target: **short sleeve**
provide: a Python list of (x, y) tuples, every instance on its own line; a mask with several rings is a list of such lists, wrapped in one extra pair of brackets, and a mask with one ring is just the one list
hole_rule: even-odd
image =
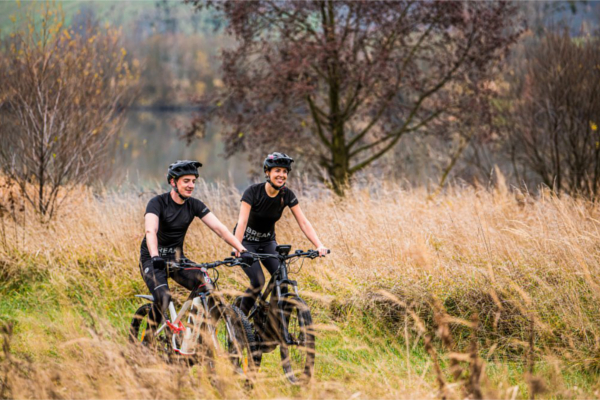
[(290, 208), (295, 206), (298, 205), (298, 200), (296, 196), (290, 189), (286, 189), (285, 198), (286, 199), (284, 199), (287, 206), (290, 207)]
[(241, 201), (245, 202), (252, 206), (254, 202), (253, 200), (254, 198), (254, 186), (249, 186), (244, 192), (242, 196)]
[(201, 219), (202, 218), (207, 215), (210, 211), (206, 205), (201, 201), (197, 199), (195, 199), (194, 204), (194, 215)]
[(156, 196), (150, 200), (147, 205), (146, 209), (145, 214), (152, 213), (150, 214), (154, 214), (159, 217), (160, 217), (162, 208), (160, 203), (159, 196)]

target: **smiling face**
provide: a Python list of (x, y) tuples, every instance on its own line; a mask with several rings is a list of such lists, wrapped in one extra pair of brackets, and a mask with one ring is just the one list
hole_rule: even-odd
[(181, 196), (186, 197), (190, 197), (194, 189), (196, 180), (197, 179), (195, 175), (183, 175), (177, 180), (172, 179), (171, 182), (172, 186), (176, 185), (178, 191)]
[(279, 187), (283, 186), (286, 182), (287, 180), (288, 172), (287, 168), (279, 167), (274, 167), (267, 171), (266, 172), (266, 173), (270, 180), (275, 185)]

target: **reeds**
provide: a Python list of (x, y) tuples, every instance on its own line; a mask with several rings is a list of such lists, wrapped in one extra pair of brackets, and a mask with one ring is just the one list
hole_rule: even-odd
[[(323, 241), (333, 252), (325, 259), (305, 263), (297, 276), (302, 296), (308, 300), (317, 328), (316, 378), (308, 389), (289, 388), (277, 363), (279, 354), (270, 354), (251, 388), (224, 367), (220, 385), (209, 379), (202, 368), (165, 364), (127, 344), (127, 326), (138, 301), (131, 296), (147, 291), (137, 269), (145, 206), (152, 194), (106, 192), (97, 196), (85, 188), (66, 203), (58, 219), (44, 224), (5, 187), (0, 190), (0, 201), (5, 207), (0, 223), (0, 321), (5, 327), (4, 338), (10, 338), (10, 349), (0, 361), (2, 396), (68, 398), (91, 397), (113, 398), (168, 397), (170, 392), (186, 398), (264, 398), (287, 397), (310, 398), (397, 398), (430, 396), (448, 398), (592, 397), (599, 396), (600, 352), (600, 205), (543, 191), (538, 197), (497, 189), (452, 188), (432, 199), (422, 190), (405, 190), (396, 185), (377, 184), (370, 187), (354, 187), (343, 200), (309, 187), (291, 187), (300, 194), (300, 205)], [(230, 248), (200, 222), (193, 223), (186, 239), (186, 256), (198, 262), (227, 258)], [(239, 193), (229, 186), (200, 184), (195, 194), (227, 225), (233, 228), (239, 207)], [(304, 249), (311, 247), (288, 211), (277, 225), (278, 242)], [(221, 290), (244, 290), (246, 277), (240, 270), (221, 270)], [(8, 208), (10, 195), (15, 206)]]

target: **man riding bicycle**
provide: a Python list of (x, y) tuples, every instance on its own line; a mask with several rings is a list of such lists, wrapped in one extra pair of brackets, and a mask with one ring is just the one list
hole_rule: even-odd
[(184, 241), (187, 230), (194, 217), (198, 217), (215, 233), (239, 252), (252, 263), (252, 258), (247, 253), (246, 249), (240, 242), (219, 220), (208, 208), (203, 202), (191, 196), (194, 189), (196, 180), (199, 176), (198, 168), (202, 166), (201, 162), (184, 160), (171, 164), (168, 169), (167, 180), (171, 187), (171, 191), (156, 196), (148, 202), (145, 214), (145, 236), (141, 243), (140, 258), (140, 269), (142, 276), (154, 299), (154, 308), (150, 320), (157, 327), (165, 316), (171, 297), (167, 279), (171, 278), (190, 291), (196, 288), (202, 282), (203, 270), (167, 270), (167, 261), (186, 260), (183, 250)]

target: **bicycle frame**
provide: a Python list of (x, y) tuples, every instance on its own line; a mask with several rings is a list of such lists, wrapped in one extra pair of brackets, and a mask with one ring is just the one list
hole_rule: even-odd
[[(271, 295), (271, 303), (274, 295), (278, 296), (276, 304), (277, 310), (277, 322), (273, 321), (269, 318), (265, 324), (275, 324), (278, 322), (277, 326), (271, 326), (275, 331), (275, 335), (268, 333), (268, 327), (264, 326), (260, 328), (264, 333), (270, 336), (268, 339), (278, 341), (282, 340), (288, 345), (298, 345), (295, 341), (291, 340), (287, 325), (284, 309), (284, 303), (288, 297), (295, 297), (300, 298), (296, 281), (289, 279), (287, 266), (289, 259), (305, 255), (309, 253), (297, 252), (292, 255), (288, 255), (291, 246), (277, 246), (279, 254), (275, 255), (271, 254), (254, 254), (259, 258), (277, 258), (279, 261), (279, 267), (272, 276), (263, 292), (258, 294), (256, 301), (248, 315), (249, 320), (253, 318), (259, 310), (268, 308), (267, 298)], [(284, 291), (290, 284), (293, 288), (293, 292)], [(277, 337), (277, 332), (281, 332), (282, 338)], [(268, 309), (271, 314), (273, 310)]]
[[(212, 340), (215, 348), (218, 348), (218, 342), (215, 333), (215, 327), (212, 322), (211, 317), (213, 310), (219, 306), (226, 304), (219, 298), (217, 298), (212, 280), (208, 275), (207, 266), (211, 268), (216, 268), (216, 266), (225, 264), (227, 262), (219, 262), (211, 264), (187, 264), (198, 268), (203, 272), (201, 282), (190, 294), (187, 299), (182, 305), (179, 311), (176, 310), (173, 301), (170, 301), (168, 308), (170, 319), (163, 322), (154, 334), (157, 335), (166, 329), (170, 329), (176, 335), (171, 335), (171, 344), (173, 351), (179, 354), (189, 356), (194, 355), (196, 351), (196, 345), (201, 334), (202, 323), (206, 323), (208, 333)], [(191, 321), (192, 327), (182, 325), (182, 320), (187, 315), (189, 324)], [(154, 302), (153, 296), (143, 295), (136, 295), (136, 297), (144, 298)], [(177, 343), (177, 334), (183, 333), (180, 347)], [(230, 323), (226, 323), (226, 328), (231, 336)], [(195, 313), (187, 311), (192, 311), (196, 309)], [(174, 263), (171, 266), (180, 264)]]

